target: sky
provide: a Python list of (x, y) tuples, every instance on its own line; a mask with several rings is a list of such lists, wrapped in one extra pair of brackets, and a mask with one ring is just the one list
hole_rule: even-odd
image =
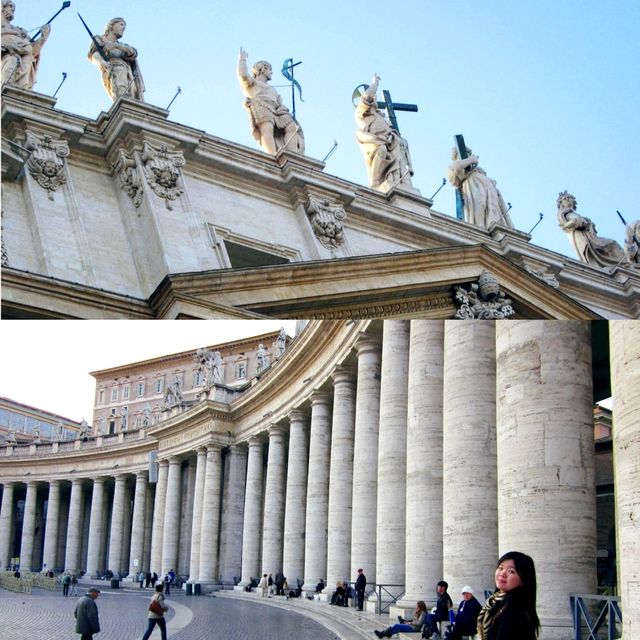
[(48, 411), (79, 422), (84, 418), (92, 422), (95, 381), (90, 372), (135, 362), (146, 359), (213, 345), (241, 338), (279, 330), (283, 325), (290, 336), (295, 336), (295, 321), (285, 320), (147, 321), (68, 320), (64, 321), (0, 321), (0, 351), (3, 363), (0, 369), (0, 396)]
[[(527, 232), (544, 216), (533, 233), (533, 243), (575, 258), (567, 236), (556, 225), (557, 193), (567, 190), (577, 197), (579, 213), (594, 220), (600, 236), (624, 242), (624, 228), (616, 213), (618, 209), (629, 222), (638, 219), (636, 150), (640, 145), (640, 58), (638, 54), (639, 0), (492, 0), (482, 3), (470, 0), (336, 1), (288, 3), (250, 0), (239, 2), (140, 0), (136, 2), (75, 0), (52, 24), (52, 34), (43, 51), (36, 90), (52, 96), (65, 72), (68, 76), (58, 95), (57, 108), (94, 119), (111, 105), (96, 68), (85, 58), (90, 42), (76, 12), (100, 35), (108, 19), (121, 15), (128, 22), (123, 41), (137, 48), (148, 102), (166, 108), (180, 85), (182, 91), (171, 108), (169, 119), (255, 149), (235, 70), (240, 46), (248, 51), (250, 65), (262, 58), (271, 62), (285, 102), (291, 106), (291, 90), (279, 69), (288, 57), (303, 63), (295, 68), (304, 101), (296, 100), (297, 115), (305, 134), (307, 156), (322, 160), (337, 140), (338, 148), (327, 161), (325, 172), (366, 186), (366, 167), (356, 141), (352, 91), (377, 73), (395, 101), (418, 104), (418, 113), (399, 113), (399, 128), (409, 144), (415, 172), (414, 185), (428, 198), (442, 185), (455, 134), (461, 134), (513, 208), (510, 213), (516, 227)], [(61, 7), (59, 0), (16, 0), (15, 24), (34, 31)], [(448, 183), (435, 198), (434, 209), (455, 216), (455, 192)]]

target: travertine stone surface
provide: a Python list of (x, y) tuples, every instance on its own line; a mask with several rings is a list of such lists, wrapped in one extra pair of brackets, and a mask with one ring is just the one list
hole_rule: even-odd
[(352, 369), (346, 366), (338, 366), (333, 374), (334, 391), (330, 461), (327, 555), (327, 588), (332, 591), (337, 581), (345, 581), (350, 579), (351, 564), (350, 559), (352, 515), (353, 461), (355, 414), (355, 379)]
[(20, 566), (23, 571), (27, 571), (38, 570), (32, 566), (36, 515), (37, 485), (34, 481), (29, 481), (27, 485), (26, 497), (24, 505), (23, 523), (22, 536), (20, 550)]
[(251, 578), (262, 576), (261, 561), (262, 523), (262, 510), (264, 490), (263, 480), (264, 476), (264, 445), (261, 437), (254, 437), (249, 440), (248, 445), (247, 481), (246, 485), (244, 515), (242, 538), (243, 547), (242, 556), (242, 585), (248, 584)]
[(141, 471), (136, 476), (136, 480), (132, 518), (131, 531), (131, 539), (129, 565), (129, 575), (134, 576), (142, 570), (144, 565), (143, 562), (144, 538), (147, 485), (148, 475), (148, 471)]
[(407, 394), (410, 322), (403, 320), (388, 320), (384, 322), (381, 370), (380, 417), (379, 430), (376, 565), (376, 582), (382, 584), (404, 585), (405, 579), (406, 490), (407, 420)]
[(320, 578), (326, 579), (327, 565), (327, 537), (329, 472), (331, 437), (331, 412), (330, 395), (325, 392), (316, 392), (312, 397), (309, 458), (309, 478), (307, 494), (306, 515), (305, 562), (304, 589), (313, 591)]
[(401, 601), (405, 607), (415, 607), (416, 600), (425, 600), (430, 607), (434, 597), (434, 586), (442, 577), (442, 466), (443, 462), (442, 445), (443, 422), (442, 411), (444, 343), (444, 321), (412, 320), (410, 330), (409, 372), (408, 385), (407, 452), (406, 577), (406, 592)]
[(201, 540), (205, 535), (208, 544), (201, 544), (199, 571), (199, 582), (215, 582), (218, 578), (218, 557), (217, 553), (219, 537), (220, 507), (221, 496), (220, 491), (221, 461), (221, 451), (219, 446), (213, 445), (207, 447), (207, 458), (204, 489)]
[(288, 581), (290, 588), (295, 589), (298, 579), (304, 580), (305, 517), (307, 489), (309, 422), (306, 413), (300, 410), (295, 410), (290, 413), (289, 448), (287, 476), (283, 550), (283, 572)]
[(169, 464), (167, 460), (159, 460), (159, 466), (154, 505), (150, 563), (150, 571), (156, 573), (160, 576), (162, 569), (162, 558), (164, 527), (165, 509), (167, 490), (167, 486), (168, 468)]
[(352, 509), (351, 564), (350, 579), (354, 579), (358, 568), (363, 568), (368, 580), (373, 583), (376, 577), (376, 538), (378, 433), (379, 428), (381, 344), (378, 338), (363, 334), (356, 345), (358, 359), (354, 445), (354, 475)]
[(497, 555), (496, 437), (495, 352), (495, 326), (493, 322), (481, 321), (446, 321), (444, 343), (443, 423), (443, 575), (450, 585), (450, 593), (457, 594), (464, 585), (471, 584), (478, 591), (491, 586)]
[(180, 529), (179, 525), (181, 509), (181, 461), (177, 458), (170, 458), (169, 463), (166, 498), (162, 554), (162, 574), (163, 576), (172, 569), (176, 571), (177, 567), (178, 549), (178, 544)]
[(123, 552), (126, 491), (126, 476), (121, 474), (115, 478), (115, 483), (112, 514), (110, 536), (109, 549), (108, 568), (116, 575), (125, 569), (124, 563)]
[(89, 522), (88, 551), (86, 572), (91, 578), (95, 578), (104, 568), (101, 562), (103, 538), (105, 526), (104, 512), (105, 506), (105, 479), (102, 477), (96, 477), (93, 482), (93, 488), (90, 511)]
[(3, 483), (2, 502), (0, 513), (0, 570), (5, 570), (9, 568), (11, 555), (10, 549), (11, 537), (11, 532), (13, 524), (13, 501), (15, 484), (12, 482)]
[(196, 477), (195, 482), (194, 503), (191, 540), (190, 565), (189, 582), (197, 582), (199, 574), (199, 563), (201, 543), (202, 511), (206, 465), (206, 449), (202, 447), (197, 449)]
[[(58, 566), (56, 562), (57, 558), (57, 547), (59, 527), (60, 507), (60, 480), (52, 480), (49, 484), (49, 489), (43, 554), (43, 569), (50, 570)], [(3, 534), (0, 530), (0, 536)]]
[(614, 400), (613, 414), (614, 426), (614, 459), (616, 483), (616, 520), (618, 547), (618, 586), (623, 614), (622, 639), (629, 640), (640, 636), (640, 441), (638, 425), (640, 412), (640, 324), (636, 321), (615, 321), (610, 324), (610, 342), (612, 385)]
[(265, 486), (265, 496), (263, 526), (262, 555), (263, 572), (275, 574), (282, 569), (282, 553), (285, 499), (285, 473), (286, 469), (285, 450), (286, 431), (282, 425), (273, 425), (268, 429), (269, 437), (269, 443), (267, 467)]
[(571, 614), (568, 606), (558, 606), (571, 593), (596, 593), (596, 534), (594, 472), (593, 401), (591, 358), (591, 332), (589, 323), (548, 321), (499, 321), (496, 325), (497, 390), (497, 446), (499, 551), (520, 550), (535, 558), (538, 581), (537, 608), (546, 639), (573, 638)]
[(82, 539), (82, 513), (83, 483), (82, 479), (74, 478), (72, 482), (69, 513), (66, 540), (67, 540), (65, 561), (64, 564), (65, 571), (76, 573), (80, 568), (81, 547)]

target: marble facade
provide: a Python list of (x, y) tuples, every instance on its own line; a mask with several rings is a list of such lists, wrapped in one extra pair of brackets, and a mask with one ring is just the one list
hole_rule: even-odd
[[(566, 640), (572, 631), (568, 594), (596, 592), (596, 518), (594, 476), (592, 324), (586, 321), (361, 321), (353, 322), (311, 321), (281, 359), (245, 392), (226, 404), (209, 396), (192, 405), (168, 409), (159, 423), (136, 432), (57, 445), (1, 446), (0, 569), (19, 555), (22, 570), (52, 568), (100, 574), (108, 569), (126, 576), (142, 569), (163, 574), (172, 569), (207, 590), (283, 569), (291, 586), (298, 580), (311, 588), (322, 576), (331, 589), (337, 579), (352, 579), (361, 566), (369, 581), (404, 588), (409, 606), (418, 598), (432, 603), (435, 583), (444, 576), (454, 594), (466, 583), (480, 591), (490, 588), (497, 554), (516, 548), (534, 556), (539, 574), (538, 608), (546, 640)], [(608, 322), (616, 463), (614, 479), (619, 511), (619, 585), (626, 637), (632, 638), (640, 623), (637, 593), (638, 485), (634, 471), (640, 462), (637, 421), (640, 324), (630, 321)], [(157, 454), (159, 465), (156, 483), (149, 474), (151, 453)], [(17, 503), (23, 508), (22, 529), (17, 528)]]

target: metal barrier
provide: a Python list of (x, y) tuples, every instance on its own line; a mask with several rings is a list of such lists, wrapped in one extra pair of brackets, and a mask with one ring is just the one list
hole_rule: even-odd
[[(391, 606), (405, 594), (405, 584), (376, 584), (374, 590), (377, 595), (377, 613), (381, 614), (388, 611)], [(393, 593), (388, 589), (396, 589), (400, 591), (397, 593)], [(383, 602), (383, 593), (384, 595), (384, 605)]]
[(28, 578), (16, 578), (9, 572), (0, 574), (0, 587), (14, 592), (30, 594), (31, 593), (32, 583)]
[[(618, 597), (594, 595), (584, 595), (574, 594), (569, 596), (574, 628), (574, 640), (602, 640), (602, 635), (598, 635), (598, 632), (606, 620), (606, 640), (614, 640), (621, 636), (616, 634), (616, 623), (622, 623), (622, 616)], [(583, 635), (583, 623), (587, 629), (587, 635)]]

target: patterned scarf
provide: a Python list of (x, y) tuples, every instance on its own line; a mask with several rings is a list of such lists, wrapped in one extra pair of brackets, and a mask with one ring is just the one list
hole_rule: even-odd
[(489, 636), (489, 631), (493, 623), (496, 616), (501, 609), (505, 598), (507, 594), (502, 592), (496, 592), (488, 598), (478, 616), (477, 623), (477, 630), (481, 640), (487, 640)]

